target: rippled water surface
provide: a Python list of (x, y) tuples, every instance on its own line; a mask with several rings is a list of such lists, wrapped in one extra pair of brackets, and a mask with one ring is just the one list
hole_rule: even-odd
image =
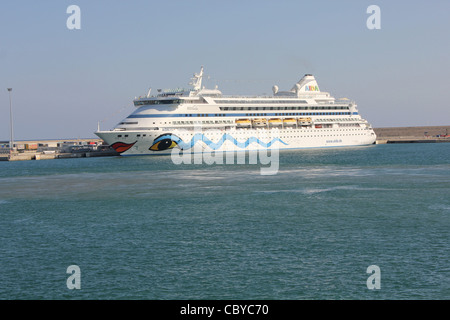
[[(450, 299), (450, 144), (428, 144), (382, 145), (366, 147), (305, 150), (281, 152), (278, 174), (260, 175), (260, 164), (174, 165), (169, 156), (67, 159), (0, 163), (0, 299), (354, 299)], [(68, 290), (66, 268), (77, 264), (81, 271), (81, 290)], [(366, 282), (370, 275), (366, 271), (369, 265), (378, 265), (381, 271), (381, 289), (368, 290)]]

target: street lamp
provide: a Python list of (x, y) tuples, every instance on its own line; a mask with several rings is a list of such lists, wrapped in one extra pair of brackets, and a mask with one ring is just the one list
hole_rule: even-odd
[(14, 146), (13, 131), (13, 124), (12, 107), (12, 101), (11, 96), (12, 88), (7, 88), (8, 92), (9, 92), (10, 108), (10, 153)]

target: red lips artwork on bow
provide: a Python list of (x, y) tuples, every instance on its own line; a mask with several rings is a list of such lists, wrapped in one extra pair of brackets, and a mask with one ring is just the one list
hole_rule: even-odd
[(129, 144), (121, 142), (117, 142), (111, 145), (111, 146), (116, 152), (121, 153), (125, 152), (126, 151), (132, 147), (136, 142), (136, 141), (133, 143)]

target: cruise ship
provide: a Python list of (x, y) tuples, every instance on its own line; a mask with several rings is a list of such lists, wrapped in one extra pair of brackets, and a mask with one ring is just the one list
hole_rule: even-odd
[(187, 153), (229, 151), (239, 151), (269, 149), (293, 149), (325, 147), (357, 146), (375, 144), (376, 136), (370, 124), (360, 116), (356, 104), (346, 98), (336, 99), (327, 92), (321, 91), (314, 76), (310, 74), (305, 75), (288, 91), (280, 91), (277, 85), (272, 87), (273, 96), (231, 96), (223, 95), (216, 85), (214, 89), (208, 89), (202, 86), (203, 66), (200, 72), (195, 74), (189, 83), (192, 87), (188, 89), (158, 89), (156, 95), (151, 95), (151, 89), (144, 95), (133, 100), (135, 110), (112, 129), (107, 131), (98, 130), (94, 133), (122, 155), (143, 155), (170, 154), (175, 147)]

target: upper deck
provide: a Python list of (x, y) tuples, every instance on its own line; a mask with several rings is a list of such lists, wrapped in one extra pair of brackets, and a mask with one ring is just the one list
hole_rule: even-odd
[(276, 106), (284, 106), (288, 107), (306, 105), (318, 105), (347, 106), (354, 103), (345, 98), (337, 100), (328, 93), (320, 91), (318, 84), (313, 75), (307, 74), (288, 91), (279, 91), (278, 86), (274, 85), (272, 89), (274, 96), (249, 96), (223, 95), (217, 86), (213, 89), (207, 89), (201, 86), (203, 74), (203, 66), (199, 74), (195, 74), (190, 83), (193, 88), (189, 89), (180, 88), (172, 89), (158, 89), (158, 95), (151, 95), (151, 88), (146, 96), (136, 97), (133, 102), (136, 107), (158, 105), (176, 105), (191, 104), (228, 106), (234, 110), (238, 104), (245, 108), (246, 105), (253, 106), (260, 106), (263, 110), (272, 105), (271, 110), (277, 110)]

